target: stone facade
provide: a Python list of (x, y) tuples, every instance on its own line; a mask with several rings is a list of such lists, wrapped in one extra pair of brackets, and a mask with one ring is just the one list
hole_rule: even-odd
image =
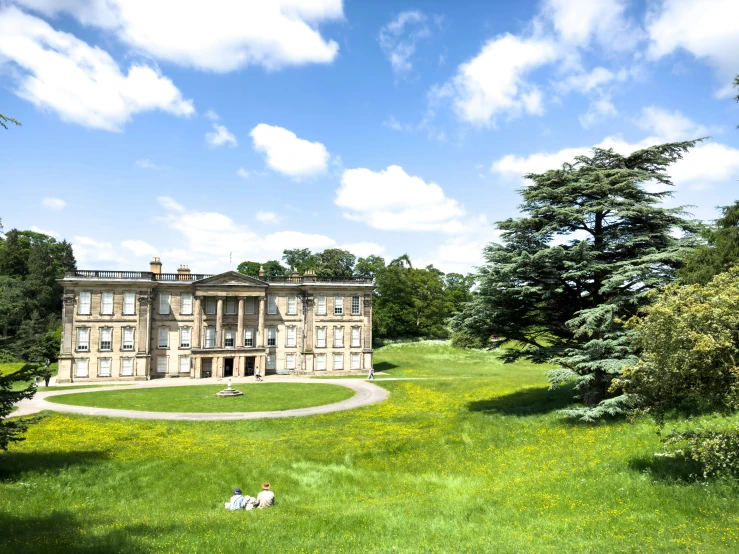
[(58, 382), (179, 377), (197, 378), (252, 375), (257, 367), (262, 374), (348, 370), (366, 371), (372, 366), (372, 281), (365, 279), (323, 280), (312, 274), (275, 278), (246, 276), (233, 271), (211, 276), (193, 274), (183, 265), (176, 274), (161, 273), (161, 263), (155, 258), (148, 272), (124, 271), (76, 271), (68, 273), (61, 281), (64, 287), (62, 335)]

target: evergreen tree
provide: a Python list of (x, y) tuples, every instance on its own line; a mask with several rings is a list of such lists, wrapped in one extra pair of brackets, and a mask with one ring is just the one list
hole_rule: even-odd
[(8, 422), (7, 418), (13, 410), (14, 405), (22, 399), (31, 398), (37, 390), (32, 381), (27, 387), (16, 391), (16, 383), (28, 383), (33, 377), (38, 368), (34, 365), (26, 364), (20, 370), (4, 374), (0, 371), (0, 450), (7, 450), (9, 443), (25, 440), (20, 435), (25, 431), (29, 423), (33, 423), (33, 419), (14, 418)]
[(453, 329), (486, 343), (492, 335), (509, 341), (516, 341), (524, 347), (506, 351), (508, 361), (523, 357), (536, 362), (554, 362), (561, 367), (548, 375), (553, 386), (574, 379), (581, 399), (590, 406), (567, 413), (587, 419), (622, 411), (625, 397), (607, 398), (611, 381), (625, 366), (635, 361), (628, 334), (621, 323), (647, 302), (646, 292), (671, 282), (688, 245), (671, 234), (676, 229), (694, 233), (696, 229), (680, 208), (668, 209), (659, 205), (671, 192), (649, 192), (644, 185), (648, 182), (672, 185), (666, 169), (698, 141), (689, 141), (655, 146), (623, 156), (610, 149), (594, 148), (592, 156), (578, 156), (574, 162), (544, 173), (525, 175), (533, 183), (520, 191), (525, 202), (519, 207), (526, 216), (501, 222), (502, 244), (490, 244), (484, 249), (485, 265), (479, 269), (479, 286), (473, 300), (452, 320)]
[(14, 118), (6, 116), (0, 113), (0, 124), (3, 128), (8, 129), (7, 123), (11, 123), (17, 125), (17, 126), (21, 126), (22, 124)]

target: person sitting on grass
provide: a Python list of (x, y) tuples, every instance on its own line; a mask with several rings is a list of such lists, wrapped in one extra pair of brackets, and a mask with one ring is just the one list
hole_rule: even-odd
[(259, 508), (265, 508), (272, 507), (275, 501), (275, 497), (274, 493), (270, 489), (270, 482), (265, 482), (262, 486), (262, 491), (258, 495), (256, 501), (256, 506)]
[(240, 509), (251, 509), (255, 505), (257, 501), (253, 498), (248, 496), (243, 496), (240, 488), (235, 488), (233, 492), (233, 496), (231, 497), (230, 501), (225, 503), (225, 508), (233, 511)]

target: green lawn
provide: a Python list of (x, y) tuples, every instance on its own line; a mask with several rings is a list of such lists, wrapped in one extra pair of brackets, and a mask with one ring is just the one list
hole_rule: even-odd
[[(391, 376), (437, 376), (445, 379), (377, 382), (392, 392), (388, 401), (360, 409), (304, 418), (211, 422), (151, 421), (48, 414), (28, 431), (27, 440), (0, 457), (0, 552), (262, 552), (491, 553), (739, 552), (739, 485), (732, 481), (701, 483), (688, 476), (696, 469), (676, 460), (653, 457), (660, 443), (650, 422), (613, 422), (594, 426), (562, 422), (554, 411), (567, 403), (567, 392), (547, 392), (543, 368), (526, 364), (504, 365), (491, 353), (459, 352), (439, 343), (388, 346), (376, 352), (376, 363)], [(263, 479), (272, 482), (278, 505), (270, 510), (231, 513), (222, 508), (235, 485), (254, 495)]]
[(239, 412), (284, 410), (310, 407), (342, 401), (353, 396), (355, 391), (345, 387), (325, 384), (275, 383), (259, 383), (233, 387), (244, 393), (242, 396), (229, 398), (217, 397), (216, 393), (224, 389), (225, 385), (189, 386), (178, 386), (120, 391), (109, 391), (77, 393), (50, 397), (48, 401), (71, 405), (147, 411), (172, 412)]

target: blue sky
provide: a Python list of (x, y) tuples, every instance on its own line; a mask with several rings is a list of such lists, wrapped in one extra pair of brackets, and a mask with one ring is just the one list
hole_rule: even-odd
[(431, 263), (446, 271), (466, 271), (480, 263), (482, 246), (497, 237), (494, 222), (516, 215), (522, 174), (553, 168), (596, 145), (610, 146), (625, 153), (657, 142), (712, 137), (674, 167), (675, 195), (669, 205), (690, 204), (696, 218), (715, 219), (717, 206), (734, 202), (739, 174), (739, 107), (733, 100), (732, 77), (739, 72), (739, 7), (734, 0), (656, 0), (651, 2), (564, 0), (532, 2), (367, 2), (332, 0), (212, 1), (207, 4), (169, 0), (0, 0), (0, 113), (18, 118), (24, 126), (0, 132), (2, 222), (5, 228), (37, 229), (72, 241), (79, 267), (145, 269), (151, 256), (161, 256), (165, 272), (187, 263), (195, 272), (220, 272), (241, 261), (279, 258), (283, 248), (344, 246), (358, 255), (379, 254), (389, 259), (407, 252), (417, 265)]

